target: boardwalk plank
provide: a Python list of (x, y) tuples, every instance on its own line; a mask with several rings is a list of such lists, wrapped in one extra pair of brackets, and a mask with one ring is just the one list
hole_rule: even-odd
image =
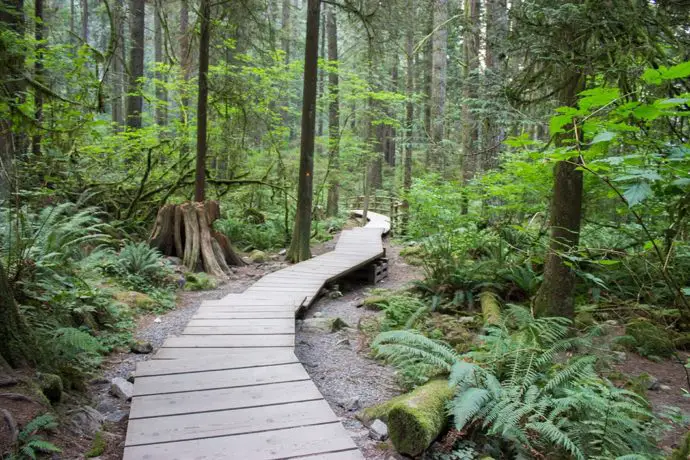
[[(218, 370), (277, 365), (282, 364), (298, 363), (299, 361), (292, 350), (281, 348), (271, 349), (219, 349), (223, 351), (221, 355), (207, 354), (208, 350), (218, 350), (216, 349), (203, 349), (204, 359), (156, 359), (138, 362), (135, 373), (137, 378), (148, 376), (167, 375)], [(167, 348), (160, 351), (183, 350), (187, 351), (191, 349), (175, 349)]]
[(349, 450), (357, 447), (339, 422), (319, 425), (232, 436), (227, 436), (204, 439), (202, 443), (197, 440), (191, 440), (149, 445), (126, 447), (123, 460), (186, 460), (235, 459), (268, 460), (310, 455), (324, 454), (335, 451)]
[(200, 336), (190, 335), (168, 338), (162, 347), (183, 348), (211, 348), (226, 347), (230, 348), (247, 347), (294, 347), (294, 334), (287, 334), (285, 335), (220, 335)]
[(246, 354), (254, 357), (253, 353), (263, 354), (262, 358), (255, 361), (258, 365), (267, 365), (272, 364), (269, 360), (268, 355), (272, 354), (279, 357), (286, 356), (290, 353), (294, 354), (292, 348), (280, 347), (228, 348), (224, 347), (196, 348), (182, 348), (171, 347), (167, 348), (162, 348), (157, 351), (153, 358), (157, 360), (206, 360), (207, 358), (226, 357), (230, 358), (232, 363), (237, 363), (237, 367), (246, 367), (251, 365), (251, 361), (246, 361), (237, 354)]
[(182, 331), (184, 335), (246, 335), (277, 334), (294, 334), (295, 330), (294, 321), (288, 324), (275, 324), (253, 325), (239, 325), (197, 326), (189, 326)]

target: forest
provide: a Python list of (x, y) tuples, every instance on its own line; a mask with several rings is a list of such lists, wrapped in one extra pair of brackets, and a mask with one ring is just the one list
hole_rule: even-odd
[[(688, 459), (690, 450), (690, 2), (678, 0), (0, 0), (0, 458), (122, 458), (127, 415), (75, 434), (73, 425), (85, 426), (95, 397), (121, 361), (152, 352), (142, 332), (196, 302), (243, 289), (266, 273), (308, 260), (335, 241), (341, 231), (366, 224), (368, 212), (389, 216), (392, 228), (385, 242), (391, 281), (377, 286), (344, 282), (332, 287), (320, 304), (364, 297), (350, 312), (351, 357), (385, 368), (397, 385), (394, 396), (362, 398), (361, 408), (338, 415), (366, 431), (383, 421), (388, 433), (377, 441), (352, 435), (367, 459)], [(376, 390), (376, 378), (359, 381), (361, 396)]]

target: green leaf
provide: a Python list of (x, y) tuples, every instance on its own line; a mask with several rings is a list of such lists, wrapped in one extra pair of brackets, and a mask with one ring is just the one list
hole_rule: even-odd
[(623, 194), (624, 197), (630, 208), (640, 203), (652, 195), (652, 191), (650, 185), (645, 181), (641, 181), (634, 184), (626, 190)]
[(650, 121), (655, 119), (661, 116), (662, 112), (658, 108), (651, 105), (644, 104), (640, 106), (633, 110), (633, 114), (636, 118), (644, 120), (648, 120)]
[(620, 96), (618, 88), (606, 87), (598, 87), (580, 93), (581, 98), (579, 102), (579, 107), (584, 110), (588, 110), (592, 108), (605, 106), (615, 101)]
[(551, 136), (556, 134), (565, 132), (564, 127), (572, 122), (573, 118), (572, 115), (565, 114), (563, 115), (557, 115), (551, 118), (549, 126)]
[(690, 178), (680, 178), (673, 181), (672, 184), (678, 186), (685, 186), (690, 184)]
[(595, 144), (603, 142), (608, 142), (615, 138), (616, 134), (608, 131), (603, 132), (599, 133), (594, 137), (592, 143)]
[(662, 78), (665, 80), (678, 79), (685, 78), (690, 76), (690, 61), (688, 61), (683, 63), (676, 65), (662, 71)]
[(659, 70), (649, 68), (645, 70), (642, 76), (642, 78), (646, 83), (651, 84), (657, 85), (662, 82), (661, 73)]
[(690, 296), (690, 286), (686, 287), (684, 287), (683, 286), (682, 291), (685, 296)]

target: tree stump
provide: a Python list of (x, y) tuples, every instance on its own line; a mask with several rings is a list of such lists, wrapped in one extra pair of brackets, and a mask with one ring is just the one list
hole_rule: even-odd
[(201, 202), (188, 202), (176, 205), (172, 204), (166, 204), (159, 210), (150, 239), (150, 246), (158, 249), (163, 255), (178, 257), (188, 269), (203, 271), (214, 276), (221, 277), (230, 272), (229, 266), (240, 266), (245, 264), (235, 252), (226, 236), (213, 230), (213, 224), (220, 216), (220, 208), (218, 202), (214, 201)]

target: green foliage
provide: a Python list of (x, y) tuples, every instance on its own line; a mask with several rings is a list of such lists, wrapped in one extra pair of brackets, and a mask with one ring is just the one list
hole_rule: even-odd
[(98, 457), (103, 454), (107, 446), (107, 443), (105, 438), (103, 432), (99, 430), (94, 436), (94, 438), (91, 444), (91, 448), (83, 455), (88, 458)]
[(28, 422), (18, 434), (17, 441), (13, 448), (13, 452), (9, 455), (8, 460), (24, 460), (28, 459), (35, 460), (43, 453), (60, 453), (61, 449), (44, 439), (40, 434), (41, 431), (52, 431), (56, 429), (58, 425), (54, 416), (50, 414), (45, 414), (37, 417)]
[(415, 322), (425, 313), (427, 307), (419, 298), (409, 293), (398, 293), (400, 294), (390, 295), (385, 297), (385, 301), (376, 303), (380, 309), (384, 311), (384, 318), (381, 324), (381, 330), (399, 329), (407, 325), (410, 321)]
[(217, 281), (202, 271), (198, 273), (188, 273), (184, 275), (186, 280), (185, 284), (184, 289), (188, 291), (195, 291), (215, 289), (217, 285)]
[(617, 343), (629, 349), (637, 352), (643, 356), (655, 359), (670, 357), (675, 351), (674, 344), (670, 332), (648, 320), (644, 318), (637, 318), (630, 321), (626, 326), (624, 336), (617, 338)]

